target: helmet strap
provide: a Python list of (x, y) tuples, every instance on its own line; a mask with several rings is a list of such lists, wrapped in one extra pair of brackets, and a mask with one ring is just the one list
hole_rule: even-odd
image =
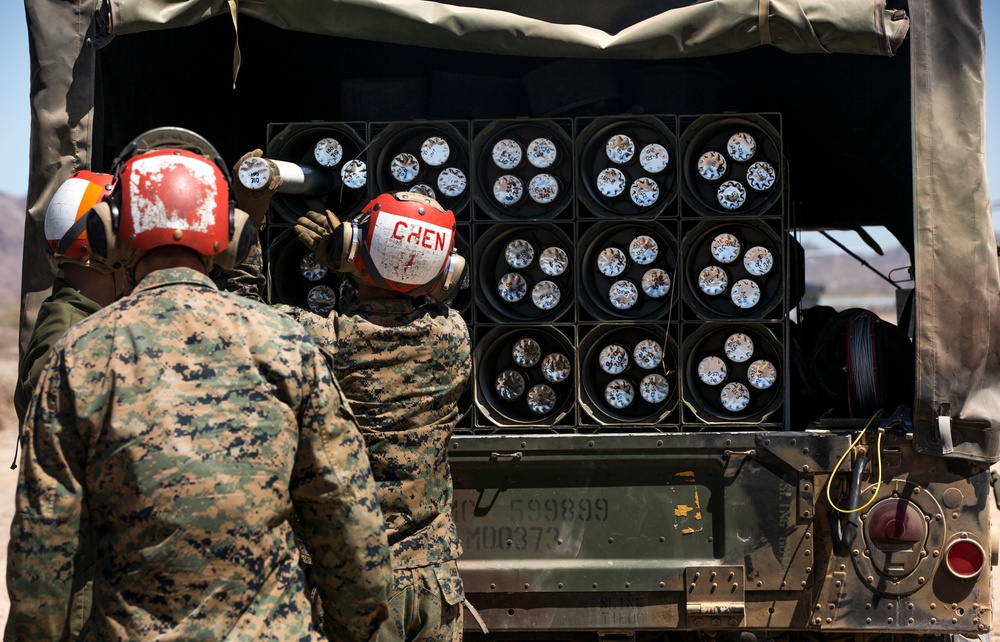
[(61, 255), (65, 254), (71, 245), (80, 235), (86, 228), (86, 215), (77, 218), (60, 239), (56, 251), (57, 254)]
[(114, 283), (115, 295), (115, 300), (120, 299), (124, 294), (126, 282), (125, 275), (123, 270), (113, 270), (112, 275)]
[(374, 286), (382, 289), (391, 290), (393, 289), (381, 275), (376, 267), (366, 243), (362, 242), (358, 244), (358, 252), (362, 260), (362, 263), (368, 271), (368, 275), (371, 279)]

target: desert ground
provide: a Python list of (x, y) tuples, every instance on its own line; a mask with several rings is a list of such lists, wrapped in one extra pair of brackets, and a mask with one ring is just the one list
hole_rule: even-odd
[[(0, 519), (0, 550), (3, 556), (3, 568), (6, 569), (6, 559), (9, 537), (9, 526), (13, 513), (17, 471), (10, 468), (17, 438), (17, 421), (12, 400), (17, 371), (18, 350), (17, 331), (13, 326), (0, 326), (0, 461)], [(5, 581), (0, 581), (0, 626), (5, 625), (9, 608), (9, 601)]]

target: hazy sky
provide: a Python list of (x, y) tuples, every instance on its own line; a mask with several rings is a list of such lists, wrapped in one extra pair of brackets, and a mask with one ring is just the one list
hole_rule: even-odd
[[(18, 0), (0, 0), (0, 58), (4, 62), (0, 67), (0, 85), (4, 88), (0, 95), (0, 145), (5, 153), (0, 156), (0, 191), (17, 197), (27, 193), (29, 127), (30, 123), (29, 96), (29, 64), (26, 21), (22, 2)], [(1000, 161), (1000, 2), (985, 0), (984, 7), (987, 53), (986, 68), (987, 84), (987, 173), (992, 186), (991, 197), (994, 201), (1000, 200)], [(998, 34), (993, 39), (991, 33)]]

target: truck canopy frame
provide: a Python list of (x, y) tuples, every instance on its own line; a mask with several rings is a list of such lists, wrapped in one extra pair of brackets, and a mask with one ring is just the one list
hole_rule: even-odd
[[(98, 51), (115, 39), (167, 29), (226, 35), (221, 50), (233, 53), (231, 75), (213, 79), (221, 91), (234, 91), (244, 107), (276, 77), (260, 79), (241, 57), (239, 48), (266, 47), (247, 18), (310, 38), (336, 38), (363, 41), (492, 55), (613, 60), (704, 60), (764, 46), (803, 56), (893, 56), (904, 44), (908, 53), (911, 127), (910, 170), (894, 189), (911, 189), (912, 210), (893, 231), (912, 252), (915, 271), (916, 387), (914, 405), (915, 446), (925, 452), (986, 462), (1000, 458), (997, 409), (1000, 403), (1000, 281), (984, 159), (984, 34), (980, 3), (948, 0), (912, 0), (906, 8), (881, 0), (758, 0), (670, 0), (545, 2), (470, 0), (463, 2), (344, 0), (318, 3), (300, 0), (25, 0), (30, 45), (32, 127), (22, 294), (22, 346), (27, 341), (38, 306), (53, 281), (41, 248), (43, 211), (57, 186), (76, 170), (107, 162), (110, 147), (124, 143), (138, 131), (113, 131), (114, 118), (96, 119), (95, 110), (116, 108), (102, 102), (102, 90), (117, 79), (102, 76)], [(240, 121), (240, 114), (220, 110), (207, 99), (199, 118)], [(183, 77), (200, 74), (198, 69), (184, 69), (164, 81), (184, 93)], [(224, 22), (228, 30), (198, 31), (199, 24)], [(174, 51), (164, 49), (151, 54), (170, 57)], [(348, 57), (328, 64), (353, 64)]]

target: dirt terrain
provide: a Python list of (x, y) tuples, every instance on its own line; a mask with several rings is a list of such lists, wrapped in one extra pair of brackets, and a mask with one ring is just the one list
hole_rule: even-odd
[[(17, 470), (11, 470), (10, 465), (13, 460), (17, 433), (17, 421), (12, 400), (14, 386), (16, 381), (18, 352), (16, 327), (4, 324), (0, 329), (0, 551), (3, 555), (2, 566), (5, 570), (9, 535), (9, 526), (12, 518), (14, 506), (14, 496), (17, 479)], [(5, 579), (0, 584), (0, 628), (5, 625), (9, 608), (9, 601)]]

